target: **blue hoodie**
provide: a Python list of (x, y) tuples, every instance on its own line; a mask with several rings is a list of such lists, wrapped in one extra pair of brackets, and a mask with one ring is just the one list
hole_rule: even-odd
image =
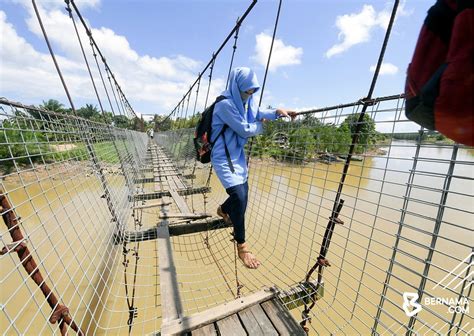
[[(244, 147), (248, 138), (263, 133), (262, 119), (276, 120), (276, 109), (267, 109), (263, 110), (257, 107), (253, 99), (253, 95), (249, 97), (246, 103), (247, 107), (246, 112), (240, 93), (252, 89), (256, 92), (260, 89), (256, 75), (251, 69), (243, 67), (232, 69), (230, 76), (228, 88), (220, 94), (228, 98), (218, 102), (215, 106), (213, 114), (211, 140), (216, 141), (211, 152), (211, 161), (218, 177), (223, 185), (226, 189), (233, 186), (245, 183), (248, 177), (248, 173)], [(235, 172), (231, 171), (226, 157), (224, 145), (224, 137), (228, 149)], [(227, 131), (216, 140), (224, 125), (228, 125)]]

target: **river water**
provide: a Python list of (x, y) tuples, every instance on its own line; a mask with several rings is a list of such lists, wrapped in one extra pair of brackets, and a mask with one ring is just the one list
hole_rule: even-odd
[[(416, 145), (409, 141), (395, 141), (387, 150), (387, 155), (366, 157), (363, 162), (352, 162), (341, 197), (345, 202), (340, 215), (345, 224), (336, 226), (327, 257), (333, 265), (324, 271), (325, 297), (314, 307), (313, 334), (366, 334), (370, 332), (398, 234), (400, 238), (381, 320), (386, 327), (380, 326), (378, 332), (403, 333), (396, 321), (407, 324), (408, 319), (401, 309), (403, 291), (417, 291), (420, 285), (430, 244), (435, 247), (425, 291), (432, 296), (453, 296), (452, 292), (440, 287), (432, 287), (472, 251), (474, 195), (473, 150), (461, 148), (457, 153), (451, 181), (445, 180), (454, 149), (448, 146), (425, 145), (421, 147), (415, 167)], [(126, 287), (121, 245), (113, 246), (110, 238), (113, 228), (97, 177), (81, 174), (81, 167), (57, 178), (46, 178), (19, 188), (21, 181), (7, 180), (2, 183), (22, 220), (22, 228), (31, 245), (40, 268), (55, 293), (59, 293), (83, 328), (90, 334), (128, 334), (127, 288), (129, 299), (137, 273), (134, 305), (139, 310), (131, 333), (139, 335), (159, 330), (161, 311), (156, 242), (152, 241), (129, 245)], [(272, 284), (285, 289), (302, 280), (318, 255), (340, 180), (343, 164), (312, 163), (304, 165), (283, 164), (269, 159), (263, 160), (253, 159), (250, 166), (250, 196), (247, 217), (247, 238), (252, 250), (263, 263), (259, 271), (247, 271), (237, 262), (237, 278), (243, 286), (242, 295)], [(192, 314), (228, 300), (236, 294), (236, 281), (231, 229), (172, 238), (172, 242), (184, 312)], [(1, 328), (8, 334), (32, 334), (57, 332), (57, 327), (46, 324), (50, 311), (31, 279), (25, 279), (25, 271), (18, 263), (16, 254), (1, 256), (1, 301), (6, 307), (0, 321)], [(210, 182), (213, 192), (206, 202), (206, 211), (211, 212), (227, 196), (213, 174)], [(435, 314), (450, 318), (444, 307), (429, 307), (417, 315), (428, 325), (432, 326), (439, 321)], [(143, 214), (144, 227), (152, 227), (157, 221), (156, 212), (150, 210)], [(442, 193), (449, 182), (449, 192), (443, 214), (439, 210)], [(199, 212), (203, 210), (203, 196), (188, 197)], [(115, 194), (124, 194), (121, 179), (115, 179)], [(436, 218), (441, 219), (438, 237), (432, 236)], [(2, 229), (2, 242), (10, 243), (10, 236)], [(135, 273), (133, 248), (140, 257)], [(291, 311), (300, 320), (300, 308)], [(119, 198), (120, 206), (129, 207)], [(210, 249), (204, 245), (207, 237)], [(134, 227), (131, 218), (127, 225)], [(405, 224), (400, 232), (400, 221)], [(420, 322), (414, 327), (423, 328)], [(13, 320), (16, 328), (10, 327)]]

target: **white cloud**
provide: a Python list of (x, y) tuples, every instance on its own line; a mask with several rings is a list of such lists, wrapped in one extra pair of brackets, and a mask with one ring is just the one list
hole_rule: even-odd
[[(120, 36), (107, 27), (92, 28), (92, 34), (132, 106), (142, 106), (136, 113), (161, 113), (168, 114), (181, 98), (195, 78), (202, 65), (199, 61), (180, 55), (159, 58), (137, 53), (132, 47), (125, 36)], [(0, 10), (0, 31), (2, 35), (0, 55), (0, 91), (4, 95), (24, 98), (26, 103), (39, 103), (43, 100), (54, 98), (66, 103), (63, 90), (49, 53), (38, 52), (24, 37), (18, 35), (13, 25), (7, 21), (6, 14)], [(39, 8), (45, 28), (66, 82), (77, 106), (84, 102), (98, 104), (84, 61), (71, 20), (64, 10), (60, 11), (56, 6), (44, 7)], [(88, 38), (80, 22), (76, 20), (85, 51), (106, 110), (110, 110), (91, 50)], [(29, 29), (39, 38), (44, 38), (30, 3), (24, 5), (30, 15), (26, 21)], [(224, 79), (214, 78), (210, 90), (210, 97), (216, 96), (225, 86)], [(197, 106), (198, 110), (202, 110), (205, 98), (202, 88), (207, 88), (207, 76), (204, 76)], [(98, 4), (98, 1), (89, 0), (88, 4)], [(194, 95), (190, 107), (194, 106)], [(81, 98), (81, 103), (77, 103), (77, 98)]]
[[(36, 2), (38, 7), (41, 7), (47, 10), (50, 10), (64, 8), (66, 5), (64, 1), (50, 0), (37, 0)], [(85, 8), (95, 8), (99, 7), (101, 0), (82, 0), (74, 2), (80, 11)], [(13, 0), (14, 3), (20, 4), (26, 7), (31, 5), (31, 0)]]
[[(379, 73), (382, 75), (388, 74), (389, 75), (393, 75), (398, 73), (399, 68), (393, 64), (389, 63), (382, 63)], [(375, 72), (376, 65), (372, 65), (370, 68), (371, 73), (372, 72)]]
[[(273, 47), (272, 56), (269, 68), (270, 71), (275, 71), (279, 67), (291, 65), (300, 64), (303, 52), (303, 48), (296, 47), (289, 45), (285, 45), (281, 39), (275, 39)], [(262, 32), (256, 36), (255, 54), (251, 58), (259, 64), (263, 66), (266, 66), (271, 44), (272, 37)]]
[[(341, 42), (334, 45), (328, 50), (326, 51), (325, 56), (328, 58), (346, 51), (357, 44), (364, 43), (370, 41), (373, 30), (379, 28), (386, 30), (390, 19), (392, 8), (386, 8), (378, 12), (374, 8), (372, 5), (364, 5), (360, 12), (342, 15), (337, 17), (335, 25), (339, 30), (338, 38)], [(397, 14), (399, 16), (406, 16), (411, 15), (412, 12), (404, 10), (404, 2), (398, 7)]]

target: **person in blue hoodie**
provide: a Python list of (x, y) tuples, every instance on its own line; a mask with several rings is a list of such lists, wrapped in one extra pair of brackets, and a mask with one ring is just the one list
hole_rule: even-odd
[[(234, 238), (237, 244), (238, 255), (246, 267), (255, 269), (261, 264), (249, 250), (245, 240), (245, 215), (248, 198), (248, 171), (244, 147), (248, 138), (261, 134), (263, 130), (263, 122), (267, 120), (274, 120), (279, 117), (288, 117), (295, 118), (296, 112), (283, 109), (260, 109), (254, 101), (253, 96), (260, 88), (256, 75), (250, 68), (240, 67), (232, 70), (230, 74), (228, 89), (222, 92), (223, 99), (216, 103), (213, 111), (211, 142), (214, 142), (211, 154), (211, 161), (218, 177), (229, 196), (223, 204), (218, 207), (217, 214), (223, 218), (228, 223), (232, 222), (234, 229)], [(221, 134), (224, 127), (226, 127), (225, 131)]]

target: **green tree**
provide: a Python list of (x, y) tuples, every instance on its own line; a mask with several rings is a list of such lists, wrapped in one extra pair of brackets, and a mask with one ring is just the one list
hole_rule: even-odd
[(155, 124), (155, 131), (166, 131), (171, 129), (172, 127), (172, 122), (171, 118), (166, 117), (159, 115), (155, 115), (153, 121)]
[(4, 120), (1, 125), (5, 130), (0, 133), (0, 154), (1, 166), (6, 170), (5, 173), (10, 173), (15, 164), (28, 164), (40, 161), (48, 160), (48, 148), (44, 133), (30, 130), (29, 125), (19, 122)]
[(298, 127), (298, 128), (291, 130), (289, 136), (289, 148), (283, 151), (285, 158), (295, 162), (302, 162), (305, 160), (312, 159), (314, 155), (315, 147), (315, 141), (312, 133), (309, 128), (302, 127)]
[(54, 99), (50, 99), (47, 101), (43, 101), (43, 104), (40, 105), (40, 108), (50, 111), (61, 113), (65, 113), (66, 111), (63, 104), (58, 101)]
[[(376, 131), (375, 124), (374, 120), (366, 113), (361, 121), (359, 133), (358, 144), (355, 149), (356, 153), (362, 153), (368, 149), (371, 149), (376, 142), (378, 137), (378, 132)], [(360, 113), (356, 113), (351, 115), (350, 115), (344, 120), (343, 124), (345, 124), (348, 126), (352, 137), (355, 133), (359, 122)]]
[(120, 115), (117, 115), (113, 116), (113, 122), (115, 127), (122, 128), (128, 128), (130, 124), (129, 120), (126, 116)]
[(103, 121), (101, 117), (101, 113), (99, 111), (97, 107), (91, 104), (87, 104), (84, 106), (77, 110), (76, 111), (77, 116), (87, 119), (97, 121)]

